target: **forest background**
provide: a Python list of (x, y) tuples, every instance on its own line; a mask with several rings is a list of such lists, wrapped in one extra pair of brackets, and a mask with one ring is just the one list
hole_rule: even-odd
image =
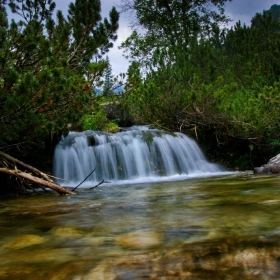
[[(117, 10), (113, 6), (107, 18), (102, 19), (100, 0), (77, 0), (70, 4), (67, 15), (55, 10), (55, 3), (51, 0), (0, 0), (0, 150), (33, 164), (50, 168), (53, 150), (61, 135), (72, 129), (100, 129), (114, 132), (120, 124), (120, 119), (109, 120), (100, 104), (107, 102), (119, 102), (124, 113), (139, 124), (147, 124), (167, 130), (180, 130), (196, 139), (209, 158), (232, 168), (250, 169), (263, 163), (280, 151), (280, 124), (279, 120), (280, 86), (280, 36), (279, 6), (275, 5), (268, 11), (255, 15), (249, 26), (237, 22), (231, 29), (226, 28), (229, 19), (224, 12), (225, 0), (151, 1), (124, 0)], [(117, 37), (120, 12), (134, 13), (133, 32), (120, 46), (130, 63), (127, 73), (113, 78), (110, 61), (106, 56)], [(8, 19), (8, 12), (21, 17), (18, 21)], [(124, 94), (116, 94), (114, 89), (121, 85), (124, 89)]]

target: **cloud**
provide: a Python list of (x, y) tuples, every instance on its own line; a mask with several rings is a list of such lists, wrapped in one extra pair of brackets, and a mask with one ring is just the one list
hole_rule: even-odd
[[(231, 26), (233, 25), (239, 20), (249, 26), (252, 18), (257, 13), (261, 13), (265, 10), (267, 10), (274, 4), (280, 4), (280, 0), (232, 0), (232, 2), (228, 2), (225, 7), (225, 11), (228, 16), (233, 19), (230, 25)], [(120, 73), (126, 72), (128, 67), (128, 61), (124, 58), (122, 54), (122, 50), (119, 50), (118, 47), (131, 33), (131, 29), (128, 27), (129, 23), (129, 17), (123, 14), (121, 14), (118, 33), (118, 38), (113, 47), (108, 54), (112, 67), (113, 71), (113, 75), (117, 75)], [(118, 5), (120, 5), (122, 0), (101, 0), (101, 10), (102, 17), (109, 17), (109, 12), (113, 6), (117, 6), (116, 7), (118, 11)], [(67, 14), (69, 3), (70, 5), (71, 0), (54, 0), (56, 3), (56, 9), (60, 10), (65, 14)]]
[(233, 25), (239, 20), (240, 20), (242, 24), (250, 25), (251, 20), (255, 15), (257, 13), (261, 13), (265, 10), (269, 10), (272, 5), (275, 4), (280, 4), (280, 0), (232, 0), (234, 1), (226, 3), (225, 11), (228, 16), (233, 19), (231, 25)]
[[(225, 7), (225, 13), (233, 20), (228, 27), (232, 26), (239, 20), (247, 25), (250, 25), (251, 20), (255, 15), (257, 13), (261, 13), (265, 10), (269, 10), (272, 5), (276, 4), (280, 4), (280, 0), (233, 0), (227, 3)], [(110, 59), (113, 69), (113, 74), (117, 74), (121, 72), (126, 72), (128, 65), (128, 61), (122, 57), (122, 50), (117, 50), (117, 46), (123, 41), (131, 34), (131, 30), (128, 28), (129, 20), (125, 15), (121, 15), (120, 26), (118, 33), (119, 38), (114, 48), (110, 51), (109, 55)], [(109, 4), (117, 5), (121, 3), (121, 0), (105, 0), (106, 4), (111, 5)]]
[[(128, 38), (132, 31), (131, 30), (128, 26), (128, 21), (124, 14), (121, 14), (120, 16), (118, 33), (117, 31), (118, 38), (114, 43), (114, 47), (109, 51), (108, 56), (110, 60), (110, 62), (112, 66), (112, 71), (115, 76), (121, 73), (126, 73), (129, 65), (128, 60), (123, 57), (123, 53), (121, 49), (120, 51), (118, 48), (121, 44), (124, 41)], [(102, 7), (102, 15), (103, 17), (110, 14), (109, 13), (109, 12), (114, 5), (118, 11), (118, 5), (122, 4), (121, 3), (121, 0), (107, 0), (105, 1), (101, 1)]]
[[(121, 15), (119, 23), (119, 28), (117, 33), (119, 38), (114, 42), (114, 47), (109, 51), (108, 56), (111, 62), (113, 75), (117, 75), (120, 73), (126, 72), (128, 67), (128, 62), (122, 55), (122, 51), (118, 49), (122, 41), (123, 41), (131, 34), (131, 30), (128, 26), (128, 23), (124, 15)], [(121, 3), (121, 0), (101, 0), (101, 14), (103, 18), (109, 18), (109, 13), (114, 5), (118, 10), (117, 6)], [(69, 0), (54, 0), (56, 4), (56, 9), (62, 11), (66, 15), (68, 11), (68, 7), (71, 1)]]

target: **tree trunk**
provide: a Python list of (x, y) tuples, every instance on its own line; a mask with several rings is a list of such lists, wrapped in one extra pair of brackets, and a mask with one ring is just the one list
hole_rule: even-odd
[[(15, 158), (14, 158), (7, 154), (0, 151), (0, 172), (17, 177), (18, 178), (22, 180), (19, 182), (28, 182), (42, 187), (46, 187), (51, 189), (59, 193), (60, 194), (75, 194), (75, 193), (62, 187), (58, 184), (53, 181), (48, 175), (33, 167)], [(25, 169), (25, 172), (17, 168), (17, 165), (19, 165)]]

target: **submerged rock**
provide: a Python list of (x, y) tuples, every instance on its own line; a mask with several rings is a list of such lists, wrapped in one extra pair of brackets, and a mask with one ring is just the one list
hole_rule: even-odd
[(81, 278), (83, 280), (93, 280), (91, 279), (100, 280), (115, 280), (116, 278), (116, 276), (112, 268), (106, 264), (104, 264), (102, 263), (95, 268), (90, 271), (87, 275)]
[(134, 249), (149, 248), (159, 246), (161, 243), (161, 235), (153, 231), (137, 230), (139, 231), (136, 231), (124, 234), (121, 235), (116, 238), (116, 244), (125, 247)]
[(257, 174), (279, 174), (280, 172), (280, 154), (279, 154), (274, 157), (270, 159), (268, 163), (259, 167), (254, 168), (254, 173)]
[(36, 235), (24, 235), (22, 236), (17, 237), (4, 246), (6, 247), (4, 248), (11, 250), (15, 250), (24, 248), (32, 246), (41, 244), (47, 241), (46, 240), (44, 237), (43, 237)]
[(62, 239), (74, 238), (72, 239), (78, 238), (83, 236), (83, 232), (73, 227), (67, 226), (63, 227), (56, 227), (51, 230), (51, 234), (55, 236), (57, 238), (64, 238)]
[(191, 279), (210, 280), (223, 279), (232, 280), (241, 279), (274, 280), (279, 279), (279, 269), (278, 260), (280, 255), (279, 246), (279, 242), (274, 243), (275, 247), (268, 241), (263, 241), (260, 239), (249, 239), (245, 240), (233, 239), (227, 237), (226, 239), (218, 239), (214, 242), (199, 242), (191, 244), (186, 244), (182, 246), (168, 250), (161, 249), (157, 251), (151, 250), (141, 254), (125, 254), (117, 258), (109, 258), (101, 262), (86, 275), (80, 278), (83, 280), (96, 279), (100, 280), (137, 279), (148, 279), (152, 280), (165, 279), (176, 279), (187, 280)]

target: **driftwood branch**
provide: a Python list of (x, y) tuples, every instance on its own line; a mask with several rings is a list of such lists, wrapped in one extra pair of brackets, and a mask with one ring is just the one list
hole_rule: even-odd
[(94, 186), (88, 189), (90, 189), (91, 190), (99, 186), (105, 182), (103, 178), (103, 180), (101, 182)]
[(86, 178), (74, 188), (71, 190), (74, 191), (75, 190), (85, 182), (92, 174), (95, 170), (97, 168), (94, 168)]
[[(21, 180), (18, 184), (26, 184), (26, 181), (42, 188), (49, 188), (61, 194), (75, 194), (74, 192), (66, 189), (61, 186), (53, 181), (49, 176), (37, 169), (7, 154), (0, 151), (0, 172), (13, 176)], [(24, 171), (20, 170), (17, 165), (25, 169)]]
[(53, 182), (47, 181), (40, 178), (34, 176), (28, 173), (20, 171), (21, 170), (13, 170), (3, 167), (5, 168), (0, 168), (0, 172), (3, 172), (10, 175), (16, 176), (16, 177), (25, 179), (38, 185), (43, 185), (41, 186), (47, 187), (52, 189), (60, 194), (75, 194), (75, 193), (62, 187), (59, 185)]
[(4, 158), (8, 160), (14, 164), (16, 164), (20, 165), (28, 170), (29, 170), (40, 176), (46, 180), (52, 182), (53, 182), (53, 180), (49, 178), (46, 174), (35, 168), (29, 165), (24, 163), (24, 162), (17, 160), (19, 159), (14, 158), (7, 154), (0, 151), (0, 157)]

